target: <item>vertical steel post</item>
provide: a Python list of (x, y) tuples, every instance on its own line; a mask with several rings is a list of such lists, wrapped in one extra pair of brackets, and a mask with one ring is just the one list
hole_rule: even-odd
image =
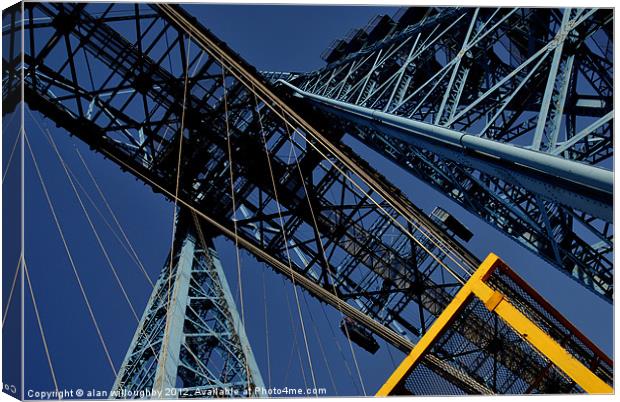
[(168, 308), (166, 312), (167, 316), (163, 339), (163, 343), (156, 370), (153, 391), (164, 396), (166, 391), (176, 387), (177, 370), (180, 363), (180, 355), (181, 345), (184, 340), (183, 328), (185, 319), (185, 314), (188, 304), (188, 292), (195, 251), (194, 239), (188, 233), (184, 239), (176, 264), (175, 274), (169, 280), (174, 281), (171, 288), (172, 292), (168, 292)]

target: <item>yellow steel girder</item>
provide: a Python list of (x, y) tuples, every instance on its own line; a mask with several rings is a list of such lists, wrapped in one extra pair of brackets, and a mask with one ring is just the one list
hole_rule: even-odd
[[(422, 360), (422, 358), (430, 349), (472, 297), (478, 298), (490, 312), (496, 314), (523, 339), (555, 365), (560, 370), (588, 393), (599, 394), (613, 394), (613, 388), (594, 373), (525, 315), (502, 293), (492, 288), (485, 282), (497, 267), (502, 266), (506, 271), (508, 268), (496, 254), (491, 253), (461, 289), (409, 354), (401, 363), (377, 392), (376, 396), (387, 396), (393, 393)], [(543, 307), (551, 311), (555, 315), (559, 314), (549, 304), (511, 271), (510, 276), (529, 294), (537, 299)], [(576, 333), (581, 340), (604, 358), (609, 359), (604, 355), (569, 323), (564, 321), (565, 326)]]

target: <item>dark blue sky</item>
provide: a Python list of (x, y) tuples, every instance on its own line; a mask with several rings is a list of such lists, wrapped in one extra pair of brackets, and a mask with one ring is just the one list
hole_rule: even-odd
[[(113, 378), (88, 315), (28, 154), (26, 158), (27, 260), (60, 387), (110, 389)], [(377, 13), (394, 13), (396, 9), (363, 7), (221, 6), (192, 5), (187, 7), (199, 20), (260, 70), (283, 71), (309, 71), (321, 66), (320, 54), (332, 41), (345, 35), (350, 29), (363, 26)], [(607, 353), (612, 351), (612, 307), (542, 261), (389, 162), (352, 140), (346, 140), (427, 213), (439, 204), (461, 219), (476, 234), (468, 246), (481, 259), (491, 251), (497, 253)], [(53, 152), (34, 122), (28, 121), (26, 126), (76, 263), (116, 367), (120, 365), (135, 329), (135, 322)], [(66, 160), (103, 212), (105, 207), (96, 197), (97, 193), (77, 158), (76, 148), (84, 155), (151, 277), (154, 281), (166, 258), (172, 224), (172, 205), (108, 161), (95, 154), (76, 139), (72, 138), (35, 114), (44, 128), (49, 128)], [(311, 383), (290, 283), (242, 252), (242, 279), (246, 293), (244, 305), (248, 335), (266, 383), (268, 379), (266, 331), (269, 343), (272, 386), (304, 386), (298, 354), (302, 356), (306, 382)], [(331, 370), (339, 395), (357, 395), (361, 393), (346, 340), (338, 329), (339, 314), (307, 296), (301, 297), (318, 387), (327, 387), (330, 394), (335, 394), (329, 375)], [(80, 193), (137, 310), (140, 315), (151, 292), (147, 282), (84, 196)], [(27, 301), (26, 374), (35, 389), (53, 389), (31, 304)], [(374, 394), (403, 356), (380, 341), (382, 348), (375, 356), (355, 347), (367, 394)], [(220, 237), (216, 242), (233, 291), (237, 287), (233, 245)], [(12, 138), (5, 135), (2, 142), (5, 161)], [(327, 364), (323, 359), (321, 348), (325, 350)], [(264, 317), (266, 299), (268, 320)], [(293, 313), (291, 322), (288, 302)]]

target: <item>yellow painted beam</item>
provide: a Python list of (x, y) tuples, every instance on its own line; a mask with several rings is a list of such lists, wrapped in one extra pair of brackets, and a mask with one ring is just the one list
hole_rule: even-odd
[[(597, 394), (609, 394), (613, 393), (613, 388), (604, 382), (552, 338), (529, 319), (508, 301), (502, 298), (496, 305), (494, 310), (503, 320), (526, 340), (530, 344), (588, 393)], [(497, 292), (492, 289), (487, 285), (481, 282), (477, 282), (473, 287), (474, 294), (486, 304), (489, 301), (494, 299)]]
[(472, 282), (478, 282), (486, 280), (493, 272), (502, 261), (496, 254), (490, 253), (480, 265), (473, 274), (468, 281), (466, 285)]
[(419, 341), (409, 354), (396, 369), (376, 394), (376, 396), (389, 396), (399, 384), (403, 383), (404, 379), (417, 365), (423, 356), (444, 331), (472, 294), (471, 288), (466, 284), (458, 293), (438, 318), (434, 322), (427, 332)]
[(502, 293), (491, 288), (485, 282), (492, 275), (493, 271), (501, 266), (508, 268), (497, 255), (491, 252), (446, 308), (412, 350), (410, 354), (405, 358), (375, 396), (387, 396), (393, 393), (398, 386), (403, 384), (405, 379), (421, 361), (423, 357), (451, 323), (455, 317), (469, 301), (471, 297), (476, 297), (482, 301), (487, 309), (496, 314), (529, 343), (534, 348), (553, 363), (559, 369), (568, 376), (586, 392), (594, 394), (612, 394), (614, 389), (598, 377), (513, 305)]
[(500, 258), (491, 252), (465, 285), (461, 289), (450, 303), (412, 350), (409, 355), (405, 358), (379, 390), (375, 396), (389, 396), (399, 384), (403, 383), (404, 379), (418, 364), (422, 357), (439, 337), (468, 300), (472, 293), (472, 285), (488, 277)]

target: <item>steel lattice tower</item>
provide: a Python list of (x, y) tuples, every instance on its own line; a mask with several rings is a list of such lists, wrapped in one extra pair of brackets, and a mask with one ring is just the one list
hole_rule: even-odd
[(167, 261), (158, 279), (120, 370), (112, 391), (115, 397), (125, 399), (140, 391), (148, 391), (160, 398), (194, 397), (245, 396), (253, 389), (264, 385), (220, 262), (211, 240), (205, 239), (197, 219), (192, 219), (189, 213), (182, 213), (177, 224), (173, 262)]
[[(524, 32), (497, 27), (523, 27), (538, 11), (519, 9), (432, 9), (417, 19), (415, 8), (379, 38), (362, 33), (341, 50), (348, 55), (309, 75), (287, 75), (296, 89), (285, 83), (274, 85), (181, 8), (169, 5), (81, 3), (25, 3), (23, 16), (16, 7), (2, 35), (11, 42), (24, 31), (24, 58), (16, 51), (3, 53), (3, 98), (8, 106), (22, 88), (28, 108), (36, 111), (178, 205), (181, 210), (175, 244), (128, 352), (114, 389), (160, 389), (168, 386), (188, 390), (187, 397), (210, 387), (261, 385), (261, 380), (212, 245), (211, 238), (224, 234), (310, 294), (407, 353), (480, 262), (436, 220), (430, 218), (341, 141), (348, 131), (395, 159), (411, 158), (411, 169), (477, 213), (496, 211), (490, 220), (534, 249), (566, 271), (576, 270), (584, 283), (607, 296), (611, 295), (610, 224), (598, 230), (603, 245), (598, 248), (572, 232), (572, 219), (597, 228), (594, 217), (605, 222), (609, 213), (605, 173), (587, 190), (576, 181), (569, 192), (563, 181), (555, 189), (592, 202), (596, 210), (583, 211), (555, 200), (537, 201), (528, 165), (520, 183), (506, 181), (507, 170), (517, 176), (516, 164), (495, 166), (492, 174), (469, 152), (451, 150), (449, 146), (409, 143), (389, 119), (367, 123), (363, 112), (377, 108), (397, 117), (399, 108), (390, 108), (390, 101), (409, 108), (410, 121), (435, 120), (431, 126), (452, 130), (473, 126), (480, 115), (496, 115), (521, 127), (506, 131), (490, 119), (485, 132), (516, 139), (527, 131), (517, 110), (536, 109), (567, 86), (546, 85), (543, 95), (532, 84), (530, 103), (517, 109), (506, 89), (495, 102), (479, 102), (464, 123), (449, 120), (469, 114), (459, 109), (459, 99), (472, 99), (495, 82), (490, 78), (478, 78), (478, 88), (465, 78), (492, 72), (499, 81), (512, 64), (558, 52), (559, 39), (537, 51), (543, 38), (509, 52), (510, 63), (479, 57), (504, 39), (521, 41)], [(480, 348), (473, 365), (456, 367), (448, 364), (451, 351), (426, 357), (423, 365), (469, 393), (507, 393), (518, 383), (536, 389), (542, 362), (529, 360), (518, 344), (490, 353), (489, 334), (500, 337), (489, 323), (473, 320), (464, 324), (461, 335)], [(543, 32), (604, 31), (609, 24), (605, 11), (569, 10)], [(432, 78), (433, 68), (454, 76), (440, 103), (441, 114), (414, 99), (408, 91)], [(611, 125), (604, 122), (591, 130), (566, 139), (567, 156), (595, 131), (607, 145), (585, 152), (593, 165), (611, 155)], [(605, 116), (610, 112), (605, 96), (587, 99), (585, 110)], [(500, 385), (489, 380), (488, 361), (510, 373)], [(546, 127), (537, 137), (543, 145), (553, 136)], [(546, 211), (544, 220), (532, 219), (538, 204)], [(196, 323), (211, 313), (217, 318), (207, 326)], [(439, 151), (444, 148), (461, 155), (454, 161)], [(556, 120), (559, 114), (549, 108), (543, 121)], [(327, 114), (338, 113), (347, 124), (336, 124)], [(433, 58), (440, 45), (444, 55), (439, 66)], [(220, 370), (196, 373), (198, 366), (216, 367)], [(475, 64), (484, 59), (497, 64), (491, 68)], [(216, 354), (233, 365), (217, 365)], [(574, 99), (573, 110), (583, 110), (583, 104)], [(518, 201), (523, 211), (507, 207)], [(556, 11), (549, 13), (549, 22), (557, 19)], [(556, 64), (565, 65), (561, 51)], [(513, 218), (518, 211), (526, 224)], [(410, 63), (421, 55), (425, 63)], [(469, 46), (469, 38), (479, 38)]]

